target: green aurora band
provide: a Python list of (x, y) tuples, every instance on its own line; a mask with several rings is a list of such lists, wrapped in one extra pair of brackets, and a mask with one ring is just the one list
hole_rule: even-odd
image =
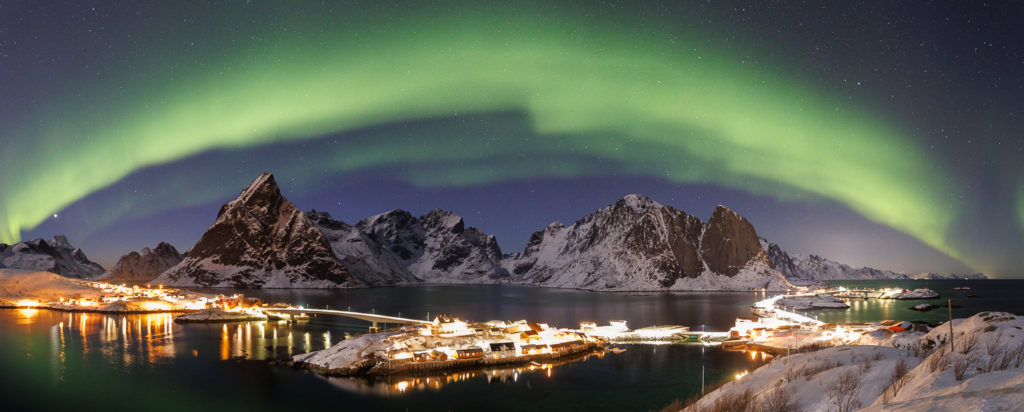
[[(614, 163), (621, 173), (655, 176), (679, 182), (706, 182), (786, 199), (814, 197), (838, 201), (867, 218), (906, 233), (954, 257), (961, 258), (945, 237), (959, 205), (949, 203), (958, 187), (912, 139), (868, 113), (831, 100), (782, 75), (773, 75), (740, 63), (740, 58), (684, 47), (683, 38), (633, 28), (623, 23), (548, 16), (558, 11), (541, 9), (504, 13), (470, 10), (455, 17), (422, 15), (313, 34), (292, 33), (276, 37), (273, 42), (224, 56), (216, 66), (197, 67), (171, 75), (156, 68), (145, 73), (146, 82), (117, 92), (59, 99), (28, 123), (12, 129), (14, 147), (1, 153), (0, 241), (11, 242), (64, 207), (144, 167), (168, 163), (214, 149), (235, 149), (305, 139), (395, 122), (471, 114), (522, 112), (541, 139), (525, 145), (505, 139), (454, 142), (441, 138), (412, 139), (400, 145), (385, 140), (332, 156), (328, 168), (345, 172), (394, 165), (423, 165), (422, 169), (405, 177), (416, 184), (431, 186), (470, 185), (535, 176), (573, 176), (608, 173), (589, 165), (596, 161)], [(575, 158), (563, 165), (553, 160), (562, 156)]]

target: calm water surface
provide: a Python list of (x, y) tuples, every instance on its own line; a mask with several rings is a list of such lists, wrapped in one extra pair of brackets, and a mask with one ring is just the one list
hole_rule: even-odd
[[(164, 410), (201, 409), (255, 410), (342, 407), (388, 410), (555, 410), (578, 409), (609, 410), (650, 410), (699, 392), (701, 366), (705, 366), (708, 385), (764, 363), (761, 354), (727, 352), (690, 345), (625, 345), (625, 354), (609, 353), (546, 368), (472, 371), (427, 378), (381, 381), (344, 378), (324, 378), (308, 372), (269, 364), (266, 360), (324, 348), (349, 334), (365, 332), (366, 322), (321, 316), (303, 324), (256, 322), (225, 324), (175, 324), (170, 315), (98, 315), (26, 309), (0, 309), (0, 390), (5, 407), (89, 410), (113, 406)], [(583, 321), (627, 320), (632, 327), (668, 324), (688, 325), (696, 329), (723, 330), (732, 325), (737, 315), (746, 315), (750, 304), (767, 296), (760, 293), (606, 293), (500, 286), (430, 286), (336, 291), (300, 290), (250, 290), (243, 293), (271, 301), (417, 317), (446, 313), (473, 320), (524, 319), (544, 321), (557, 326), (572, 327)], [(968, 298), (951, 289), (959, 284), (915, 281), (906, 285), (892, 281), (878, 286), (929, 287), (946, 296), (954, 296), (955, 316), (985, 310), (1021, 311), (1012, 298), (1024, 283), (969, 282), (978, 298)], [(840, 321), (877, 320), (882, 318), (936, 321), (946, 314), (935, 312), (923, 314), (906, 309), (912, 302), (887, 301), (857, 304), (849, 311), (814, 311), (819, 318)]]

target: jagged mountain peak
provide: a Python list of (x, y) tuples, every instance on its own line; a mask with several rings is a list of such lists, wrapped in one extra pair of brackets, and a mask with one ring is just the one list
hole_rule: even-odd
[(172, 246), (165, 242), (161, 242), (154, 248), (144, 247), (140, 252), (132, 251), (122, 256), (112, 269), (107, 280), (113, 282), (147, 282), (153, 280), (163, 272), (181, 262), (185, 257)]
[(461, 233), (465, 230), (463, 218), (450, 211), (439, 209), (435, 209), (420, 217), (420, 219), (425, 227), (430, 228), (441, 228), (448, 229), (455, 233)]
[(359, 224), (365, 226), (371, 226), (386, 225), (400, 227), (404, 227), (408, 226), (417, 219), (409, 212), (401, 209), (393, 209), (393, 210), (375, 215), (369, 217), (360, 221)]
[(243, 190), (234, 201), (245, 203), (254, 199), (276, 197), (280, 197), (280, 189), (273, 175), (267, 171), (261, 174)]
[(182, 262), (162, 274), (157, 280), (164, 284), (180, 286), (289, 287), (340, 287), (350, 285), (349, 273), (339, 262), (323, 233), (309, 218), (283, 196), (271, 173), (263, 173), (240, 193), (238, 197), (222, 206), (215, 222), (204, 234)]
[(663, 207), (663, 205), (644, 195), (636, 194), (629, 194), (619, 199), (615, 204), (615, 206), (626, 206), (638, 213), (643, 213), (650, 209), (659, 208)]
[(340, 220), (335, 220), (327, 211), (320, 211), (313, 209), (306, 213), (307, 216), (316, 226), (330, 230), (349, 230), (350, 225)]
[(389, 274), (388, 278), (398, 281), (421, 281), (435, 283), (491, 282), (504, 277), (507, 273), (500, 267), (501, 251), (494, 236), (487, 234), (476, 228), (466, 227), (463, 219), (452, 211), (436, 209), (416, 218), (408, 211), (396, 209), (361, 220), (349, 231), (334, 231), (327, 234), (336, 253), (341, 259), (353, 258), (358, 259), (367, 267), (382, 268), (382, 273)]
[[(619, 199), (614, 203), (581, 218), (569, 227), (553, 224), (533, 234), (522, 253), (507, 255), (505, 266), (519, 281), (541, 285), (590, 289), (635, 290), (654, 290), (674, 287), (720, 289), (756, 287), (783, 287), (787, 284), (780, 274), (771, 270), (771, 263), (764, 255), (752, 226), (740, 216), (728, 210), (717, 210), (707, 226), (700, 219), (670, 206), (665, 206), (645, 196), (633, 194)], [(736, 285), (730, 285), (732, 277), (737, 277)], [(712, 227), (712, 233), (708, 234), (706, 227)]]
[(49, 243), (52, 247), (60, 249), (69, 250), (75, 249), (70, 243), (65, 235), (55, 235)]

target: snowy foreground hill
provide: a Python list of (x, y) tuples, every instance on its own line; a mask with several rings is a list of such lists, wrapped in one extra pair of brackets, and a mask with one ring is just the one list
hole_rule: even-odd
[(935, 411), (1024, 410), (1024, 317), (1002, 312), (983, 312), (966, 319), (953, 319), (953, 351), (949, 346), (950, 326), (946, 322), (926, 334), (904, 335), (897, 339), (865, 336), (863, 340), (871, 345), (830, 347), (819, 351), (780, 357), (743, 377), (728, 383), (688, 407), (685, 411), (725, 411), (785, 410), (818, 411), (845, 410)]

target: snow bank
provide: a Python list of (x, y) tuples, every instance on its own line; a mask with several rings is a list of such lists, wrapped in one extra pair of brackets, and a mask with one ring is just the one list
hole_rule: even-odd
[(387, 332), (389, 333), (366, 334), (346, 339), (326, 349), (293, 356), (293, 360), (297, 365), (306, 367), (327, 375), (349, 375), (357, 373), (366, 367), (371, 365), (367, 365), (368, 357), (376, 351), (383, 350), (390, 345), (388, 338), (397, 332)]
[[(728, 383), (686, 409), (695, 411), (706, 410), (718, 403), (734, 400), (747, 390), (758, 404), (785, 402), (793, 410), (820, 411), (837, 409), (837, 403), (845, 398), (854, 409), (864, 408), (869, 411), (962, 411), (985, 410), (1024, 410), (1024, 318), (1001, 312), (983, 312), (966, 319), (953, 319), (953, 339), (956, 349), (949, 351), (950, 324), (946, 322), (925, 334), (865, 335), (861, 342), (870, 342), (889, 346), (862, 345), (833, 347), (814, 352), (781, 357), (741, 378)], [(901, 362), (906, 373), (897, 374)]]
[(982, 410), (1024, 410), (1024, 318), (1006, 312), (983, 312), (966, 319), (953, 319), (953, 333), (954, 351), (949, 353), (950, 326), (948, 322), (936, 327), (920, 340), (920, 344), (936, 348), (919, 366), (911, 371), (911, 378), (900, 392), (889, 402), (878, 400), (867, 410), (897, 410), (920, 411), (944, 410), (955, 411)]
[(741, 378), (728, 383), (717, 390), (707, 395), (688, 409), (697, 411), (708, 408), (720, 399), (727, 399), (731, 396), (749, 390), (760, 403), (764, 403), (777, 392), (790, 395), (789, 403), (793, 410), (808, 411), (824, 411), (836, 409), (833, 401), (828, 397), (829, 389), (846, 374), (854, 376), (855, 391), (852, 395), (851, 403), (863, 406), (869, 405), (882, 395), (886, 383), (901, 359), (910, 367), (916, 366), (920, 359), (914, 358), (906, 351), (901, 349), (872, 346), (840, 346), (809, 353), (798, 354), (779, 358)]

